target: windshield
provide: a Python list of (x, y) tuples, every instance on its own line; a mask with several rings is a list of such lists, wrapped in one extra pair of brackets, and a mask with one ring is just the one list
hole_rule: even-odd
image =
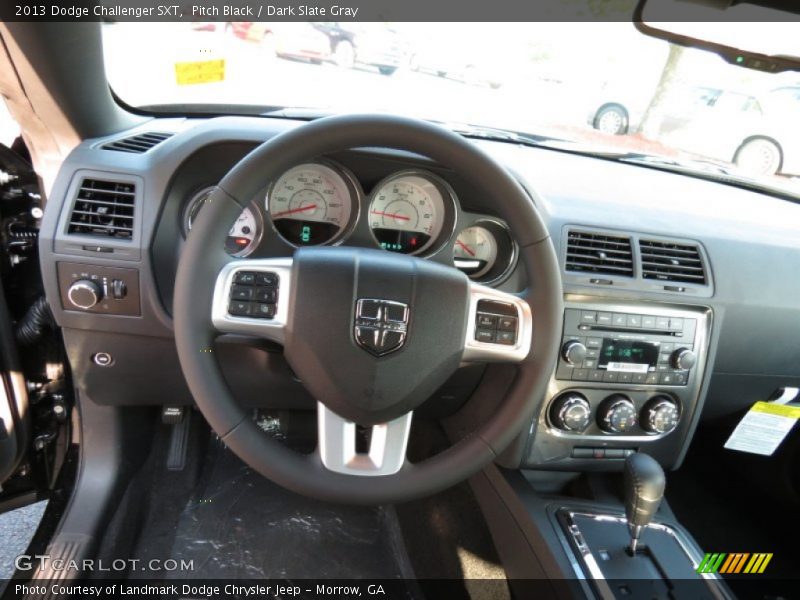
[(114, 92), (128, 105), (157, 111), (253, 113), (300, 117), (343, 112), (384, 112), (413, 116), (452, 124), (491, 127), (573, 142), (597, 152), (654, 155), (689, 165), (723, 167), (728, 172), (788, 189), (800, 197), (800, 136), (790, 134), (800, 130), (800, 73), (767, 74), (731, 65), (711, 53), (678, 47), (639, 33), (631, 23), (211, 23), (115, 23), (103, 25), (107, 75)]

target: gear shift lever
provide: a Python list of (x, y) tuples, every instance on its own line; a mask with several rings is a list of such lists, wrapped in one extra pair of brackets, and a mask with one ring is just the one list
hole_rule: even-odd
[(629, 550), (631, 555), (635, 555), (640, 535), (643, 530), (651, 521), (658, 508), (663, 497), (665, 486), (665, 477), (664, 472), (658, 462), (649, 455), (639, 453), (634, 453), (627, 458), (624, 467), (625, 511), (631, 539)]

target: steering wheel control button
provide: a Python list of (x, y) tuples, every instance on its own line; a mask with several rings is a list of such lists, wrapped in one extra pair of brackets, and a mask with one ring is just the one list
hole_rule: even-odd
[(276, 273), (268, 272), (259, 272), (255, 274), (255, 283), (259, 286), (273, 287), (277, 287), (279, 283), (279, 278)]
[(591, 407), (588, 401), (582, 394), (573, 392), (558, 396), (551, 405), (550, 410), (550, 420), (559, 429), (576, 433), (581, 433), (586, 430), (591, 423)]
[(256, 273), (252, 272), (244, 271), (240, 271), (235, 274), (234, 279), (234, 284), (249, 285), (254, 285), (256, 281)]
[(516, 345), (519, 326), (517, 311), (514, 306), (501, 302), (489, 300), (480, 300), (477, 304), (476, 325), (474, 339), (479, 342), (511, 346)]
[(604, 431), (610, 433), (625, 433), (631, 430), (637, 424), (637, 414), (635, 406), (631, 400), (626, 396), (621, 394), (613, 394), (604, 400), (598, 408), (597, 418), (598, 426)]
[(491, 329), (495, 329), (497, 326), (497, 317), (493, 315), (478, 313), (476, 323), (478, 328)]
[(236, 316), (250, 316), (252, 312), (252, 303), (247, 301), (232, 300), (229, 305), (229, 314)]
[(234, 300), (248, 301), (253, 299), (254, 295), (254, 289), (252, 286), (238, 285), (234, 285), (232, 289), (231, 298)]
[(387, 300), (377, 299), (359, 299), (356, 304), (355, 326), (354, 333), (357, 344), (375, 356), (382, 356), (400, 349), (405, 344), (409, 314), (408, 304)]
[(93, 362), (97, 365), (103, 367), (111, 366), (114, 362), (113, 357), (109, 353), (105, 352), (99, 352), (92, 356)]
[(238, 271), (234, 275), (230, 293), (230, 302), (228, 306), (228, 314), (233, 316), (248, 317), (263, 319), (274, 319), (277, 313), (277, 303), (279, 278), (277, 274), (272, 272), (248, 271)]

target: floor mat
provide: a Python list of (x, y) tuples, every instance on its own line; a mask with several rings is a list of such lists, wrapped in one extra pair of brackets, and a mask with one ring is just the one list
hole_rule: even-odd
[[(158, 532), (142, 532), (134, 556), (145, 562), (150, 558), (171, 558), (177, 561), (193, 561), (193, 571), (171, 572), (169, 578), (198, 577), (213, 579), (268, 578), (336, 578), (405, 579), (414, 577), (402, 540), (393, 507), (359, 507), (327, 504), (291, 493), (256, 473), (218, 444), (213, 444), (201, 477), (168, 536)], [(130, 573), (132, 577), (150, 577), (153, 573), (143, 572)], [(166, 523), (160, 522), (157, 527), (163, 529)]]

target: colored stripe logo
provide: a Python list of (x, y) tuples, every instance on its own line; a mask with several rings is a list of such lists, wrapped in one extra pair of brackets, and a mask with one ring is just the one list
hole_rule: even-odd
[(767, 566), (773, 557), (773, 553), (706, 553), (696, 570), (697, 573), (744, 574), (760, 574), (764, 572)]

